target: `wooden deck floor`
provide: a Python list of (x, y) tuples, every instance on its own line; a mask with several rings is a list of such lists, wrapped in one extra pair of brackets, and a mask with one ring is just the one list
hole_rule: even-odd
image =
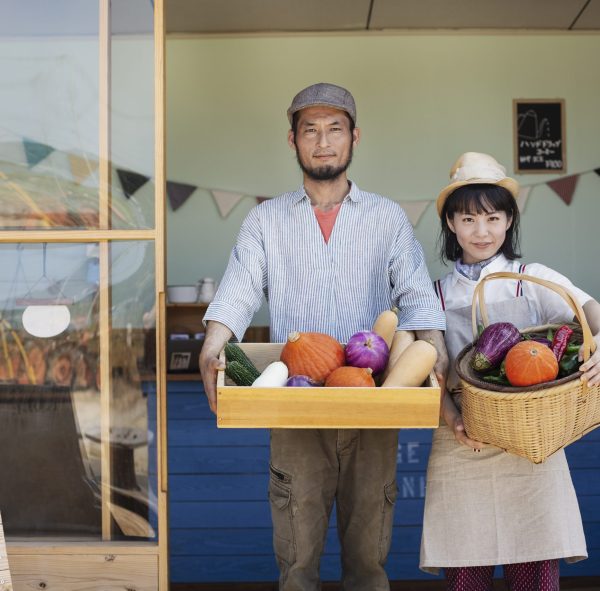
[[(269, 582), (267, 583), (240, 583), (236, 584), (228, 583), (184, 584), (171, 584), (171, 591), (278, 591), (277, 583)], [(600, 591), (600, 577), (566, 577), (561, 579), (561, 591)], [(445, 591), (444, 581), (435, 581), (404, 581), (390, 582), (391, 591)], [(339, 585), (335, 583), (323, 583), (322, 591), (339, 591)], [(495, 580), (494, 591), (506, 591), (507, 589), (502, 580)]]

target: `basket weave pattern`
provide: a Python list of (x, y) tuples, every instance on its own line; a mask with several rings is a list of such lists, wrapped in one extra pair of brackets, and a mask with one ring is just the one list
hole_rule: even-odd
[[(474, 439), (491, 444), (528, 459), (535, 463), (541, 463), (556, 451), (577, 440), (600, 424), (600, 385), (589, 386), (580, 381), (580, 372), (558, 380), (524, 388), (504, 387), (486, 383), (469, 367), (474, 345), (469, 345), (457, 357), (456, 370), (462, 381), (462, 413), (466, 432)], [(583, 336), (585, 360), (595, 346), (582, 309), (571, 294), (561, 286), (531, 276), (508, 273), (495, 273), (487, 276), (479, 283), (473, 301), (473, 322), (478, 298), (484, 325), (488, 324), (483, 297), (483, 282), (500, 278), (514, 278), (540, 283), (562, 295), (572, 307), (581, 325), (576, 328)], [(548, 327), (527, 328), (522, 333), (537, 332)]]

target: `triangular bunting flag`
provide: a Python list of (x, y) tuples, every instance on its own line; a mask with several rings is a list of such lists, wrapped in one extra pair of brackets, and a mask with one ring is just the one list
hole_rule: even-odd
[(74, 181), (79, 184), (98, 168), (98, 162), (94, 160), (90, 160), (87, 158), (78, 156), (70, 153), (68, 156), (72, 176)]
[(226, 218), (234, 207), (235, 207), (244, 196), (244, 194), (230, 192), (226, 191), (211, 189), (210, 191), (222, 217)]
[(265, 201), (271, 198), (268, 197), (258, 196), (255, 197), (257, 204), (260, 204)]
[(177, 182), (167, 181), (166, 186), (166, 190), (172, 210), (175, 211), (180, 208), (197, 188), (196, 186)]
[(117, 173), (126, 197), (129, 198), (134, 194), (148, 181), (150, 177), (131, 171), (116, 169)]
[(53, 147), (26, 139), (24, 139), (23, 144), (25, 151), (27, 162), (30, 168), (34, 166), (54, 151)]
[(577, 173), (576, 175), (572, 175), (545, 183), (564, 201), (565, 204), (570, 205), (579, 179), (579, 175)]
[(431, 201), (406, 201), (400, 203), (413, 227), (415, 228)]
[(520, 186), (519, 193), (516, 199), (518, 208), (520, 213), (523, 213), (531, 190), (532, 186)]

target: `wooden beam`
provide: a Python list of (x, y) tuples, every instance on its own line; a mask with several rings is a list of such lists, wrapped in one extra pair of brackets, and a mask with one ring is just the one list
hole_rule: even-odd
[(165, 11), (164, 0), (154, 0), (154, 96), (155, 118), (155, 226), (156, 233), (155, 244), (155, 269), (157, 318), (156, 327), (157, 422), (158, 488), (157, 496), (158, 502), (159, 582), (159, 591), (169, 591), (168, 518), (168, 476), (167, 453), (167, 407), (166, 360), (166, 310), (165, 306), (166, 268), (165, 256), (166, 242), (165, 196), (166, 188), (166, 157), (165, 153), (166, 135), (166, 90), (166, 60), (165, 56), (166, 38)]
[[(112, 472), (110, 442), (110, 423), (112, 380), (111, 361), (111, 326), (110, 243), (102, 240), (99, 245), (99, 310), (100, 372), (101, 480), (102, 540), (110, 540), (112, 536), (111, 497), (111, 476)], [(110, 0), (99, 0), (99, 225), (101, 230), (110, 230), (110, 191), (111, 177), (110, 154), (110, 56), (111, 52), (110, 11)]]
[(42, 242), (53, 243), (83, 243), (107, 241), (121, 241), (154, 240), (155, 235), (155, 231), (151, 229), (149, 230), (36, 230), (27, 231), (23, 230), (16, 231), (4, 230), (0, 233), (0, 243), (38, 243)]

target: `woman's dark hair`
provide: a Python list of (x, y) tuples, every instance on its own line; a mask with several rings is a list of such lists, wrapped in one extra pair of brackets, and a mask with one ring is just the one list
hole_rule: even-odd
[(518, 207), (515, 199), (509, 191), (503, 187), (491, 184), (469, 184), (461, 187), (452, 192), (447, 198), (441, 213), (441, 229), (438, 242), (442, 262), (459, 260), (462, 256), (462, 249), (457, 240), (455, 233), (450, 229), (447, 219), (452, 219), (455, 213), (487, 213), (504, 211), (508, 218), (512, 218), (512, 222), (506, 233), (505, 239), (500, 251), (507, 259), (512, 260), (522, 257), (520, 252), (519, 225), (520, 220)]

